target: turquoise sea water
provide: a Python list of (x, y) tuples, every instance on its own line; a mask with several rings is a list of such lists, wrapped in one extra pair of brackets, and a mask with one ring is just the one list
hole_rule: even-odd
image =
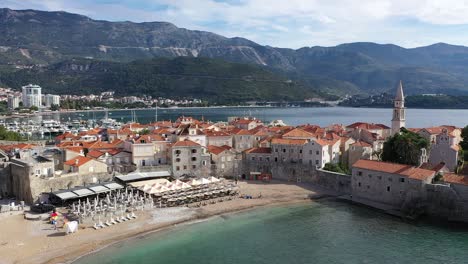
[(468, 263), (468, 230), (447, 226), (441, 226), (424, 223), (406, 223), (400, 220), (369, 209), (332, 201), (323, 201), (319, 203), (281, 207), (264, 208), (242, 213), (213, 218), (204, 222), (181, 226), (169, 231), (160, 232), (122, 242), (74, 262), (91, 264), (120, 263), (169, 263), (173, 264), (192, 263), (215, 264), (221, 263), (236, 264), (264, 263), (266, 264), (323, 263), (327, 264), (342, 263)]
[[(273, 120), (280, 119), (290, 125), (308, 124), (314, 124), (322, 126), (326, 126), (332, 124), (342, 124), (347, 125), (359, 121), (388, 124), (389, 126), (392, 115), (392, 109), (370, 108), (353, 108), (335, 107), (313, 108), (234, 108), (227, 107), (223, 108), (180, 108), (158, 109), (158, 120), (176, 120), (180, 115), (191, 116), (198, 119), (202, 119), (214, 121), (227, 121), (228, 116), (254, 116), (268, 122)], [(432, 109), (407, 109), (406, 117), (407, 127), (417, 128), (434, 126), (446, 124), (454, 125), (463, 127), (468, 124), (468, 110)], [(76, 119), (103, 119), (105, 112), (82, 112), (80, 113), (53, 113), (49, 115), (31, 117), (30, 119), (38, 121), (52, 119), (64, 121)], [(156, 111), (153, 109), (135, 110), (137, 120), (141, 123), (153, 122), (155, 119)], [(121, 111), (109, 111), (109, 117), (124, 122), (130, 121), (132, 117), (130, 109)]]

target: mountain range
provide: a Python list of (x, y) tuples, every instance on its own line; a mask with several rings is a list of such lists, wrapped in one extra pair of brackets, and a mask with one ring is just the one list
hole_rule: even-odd
[[(424, 47), (407, 49), (396, 45), (369, 43), (364, 42), (344, 44), (333, 47), (306, 47), (298, 49), (279, 48), (261, 45), (244, 38), (229, 38), (208, 32), (184, 29), (167, 22), (111, 22), (91, 19), (85, 16), (63, 12), (50, 12), (31, 10), (14, 10), (3, 8), (0, 12), (0, 84), (17, 88), (27, 82), (42, 81), (56, 93), (70, 92), (70, 83), (75, 83), (76, 92), (91, 91), (96, 92), (113, 87), (124, 94), (138, 87), (153, 95), (163, 95), (165, 89), (172, 89), (169, 94), (182, 94), (188, 90), (203, 92), (198, 95), (205, 96), (200, 76), (211, 77), (209, 98), (225, 94), (243, 94), (232, 100), (261, 98), (265, 96), (269, 99), (302, 99), (312, 96), (356, 94), (373, 94), (393, 90), (399, 80), (403, 80), (406, 94), (441, 93), (455, 95), (468, 95), (468, 47), (440, 43)], [(171, 75), (171, 85), (161, 81), (164, 71), (178, 73)], [(248, 91), (260, 84), (260, 79), (263, 87), (253, 96), (248, 96)], [(237, 82), (226, 86), (222, 78), (236, 78)], [(130, 74), (133, 81), (122, 80), (122, 73)], [(265, 83), (278, 83), (270, 91)], [(291, 96), (286, 96), (282, 89), (291, 90)], [(209, 71), (200, 68), (210, 63)], [(229, 73), (233, 68), (238, 70), (233, 74)], [(163, 69), (162, 65), (175, 68)], [(285, 83), (294, 84), (283, 88)], [(64, 71), (64, 65), (77, 67), (69, 67)], [(185, 83), (190, 88), (182, 89)], [(149, 70), (144, 67), (150, 65)]]

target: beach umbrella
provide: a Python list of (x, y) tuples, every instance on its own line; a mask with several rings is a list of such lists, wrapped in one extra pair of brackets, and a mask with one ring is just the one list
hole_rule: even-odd
[(75, 212), (76, 211), (75, 204), (74, 202), (72, 205), (72, 211)]

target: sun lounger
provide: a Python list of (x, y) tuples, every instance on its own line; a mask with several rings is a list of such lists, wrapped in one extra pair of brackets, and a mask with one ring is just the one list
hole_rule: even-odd
[(100, 221), (98, 225), (99, 227), (103, 228), (107, 227)]
[(94, 223), (93, 227), (96, 231), (97, 230), (101, 228), (96, 224), (98, 223)]
[(117, 217), (115, 221), (118, 223), (122, 223), (122, 221), (120, 217)]
[(129, 215), (131, 214), (127, 214), (126, 217), (128, 220), (134, 219)]
[(135, 219), (137, 218), (137, 217), (134, 212), (132, 212), (131, 217)]
[(118, 224), (117, 223), (113, 218), (114, 217), (111, 217), (110, 222), (110, 223), (114, 224)]
[(105, 225), (110, 226), (113, 224), (109, 222), (109, 220), (105, 222)]

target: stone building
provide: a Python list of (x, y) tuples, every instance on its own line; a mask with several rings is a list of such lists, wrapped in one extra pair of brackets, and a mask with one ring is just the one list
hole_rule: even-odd
[(41, 156), (36, 156), (23, 159), (11, 159), (10, 169), (12, 193), (19, 200), (23, 200), (29, 203), (34, 202), (40, 194), (40, 191), (44, 189), (45, 184), (44, 179), (53, 178), (55, 173), (53, 160), (48, 159)]
[(239, 164), (238, 160), (236, 158), (236, 154), (234, 150), (229, 146), (215, 146), (209, 145), (207, 149), (211, 157), (211, 174), (217, 177), (233, 177), (238, 174)]
[(232, 147), (233, 145), (233, 136), (228, 133), (221, 131), (205, 131), (208, 146), (219, 146), (219, 147), (223, 146), (227, 146)]
[(107, 164), (103, 162), (87, 157), (81, 156), (76, 156), (76, 157), (69, 160), (64, 163), (64, 173), (71, 173), (79, 175), (83, 175), (95, 173), (108, 173), (108, 171)]
[(430, 184), (436, 173), (435, 171), (418, 168), (408, 165), (367, 160), (358, 160), (352, 167), (351, 191), (352, 199), (360, 203), (366, 204), (386, 210), (392, 208), (399, 209), (405, 207), (405, 203), (414, 203), (419, 200), (425, 200), (426, 196), (426, 190), (425, 185)]
[(206, 148), (197, 143), (186, 139), (186, 140), (176, 142), (172, 145), (171, 150), (171, 156), (173, 176), (177, 178), (184, 175), (198, 177), (204, 177), (209, 176), (210, 172), (210, 155), (206, 153)]
[(458, 145), (452, 145), (453, 140), (447, 129), (443, 129), (441, 134), (437, 135), (435, 141), (431, 146), (431, 149), (428, 161), (431, 165), (436, 165), (442, 162), (445, 163), (446, 167), (451, 171), (455, 171), (457, 167), (458, 163), (458, 155), (459, 149)]

